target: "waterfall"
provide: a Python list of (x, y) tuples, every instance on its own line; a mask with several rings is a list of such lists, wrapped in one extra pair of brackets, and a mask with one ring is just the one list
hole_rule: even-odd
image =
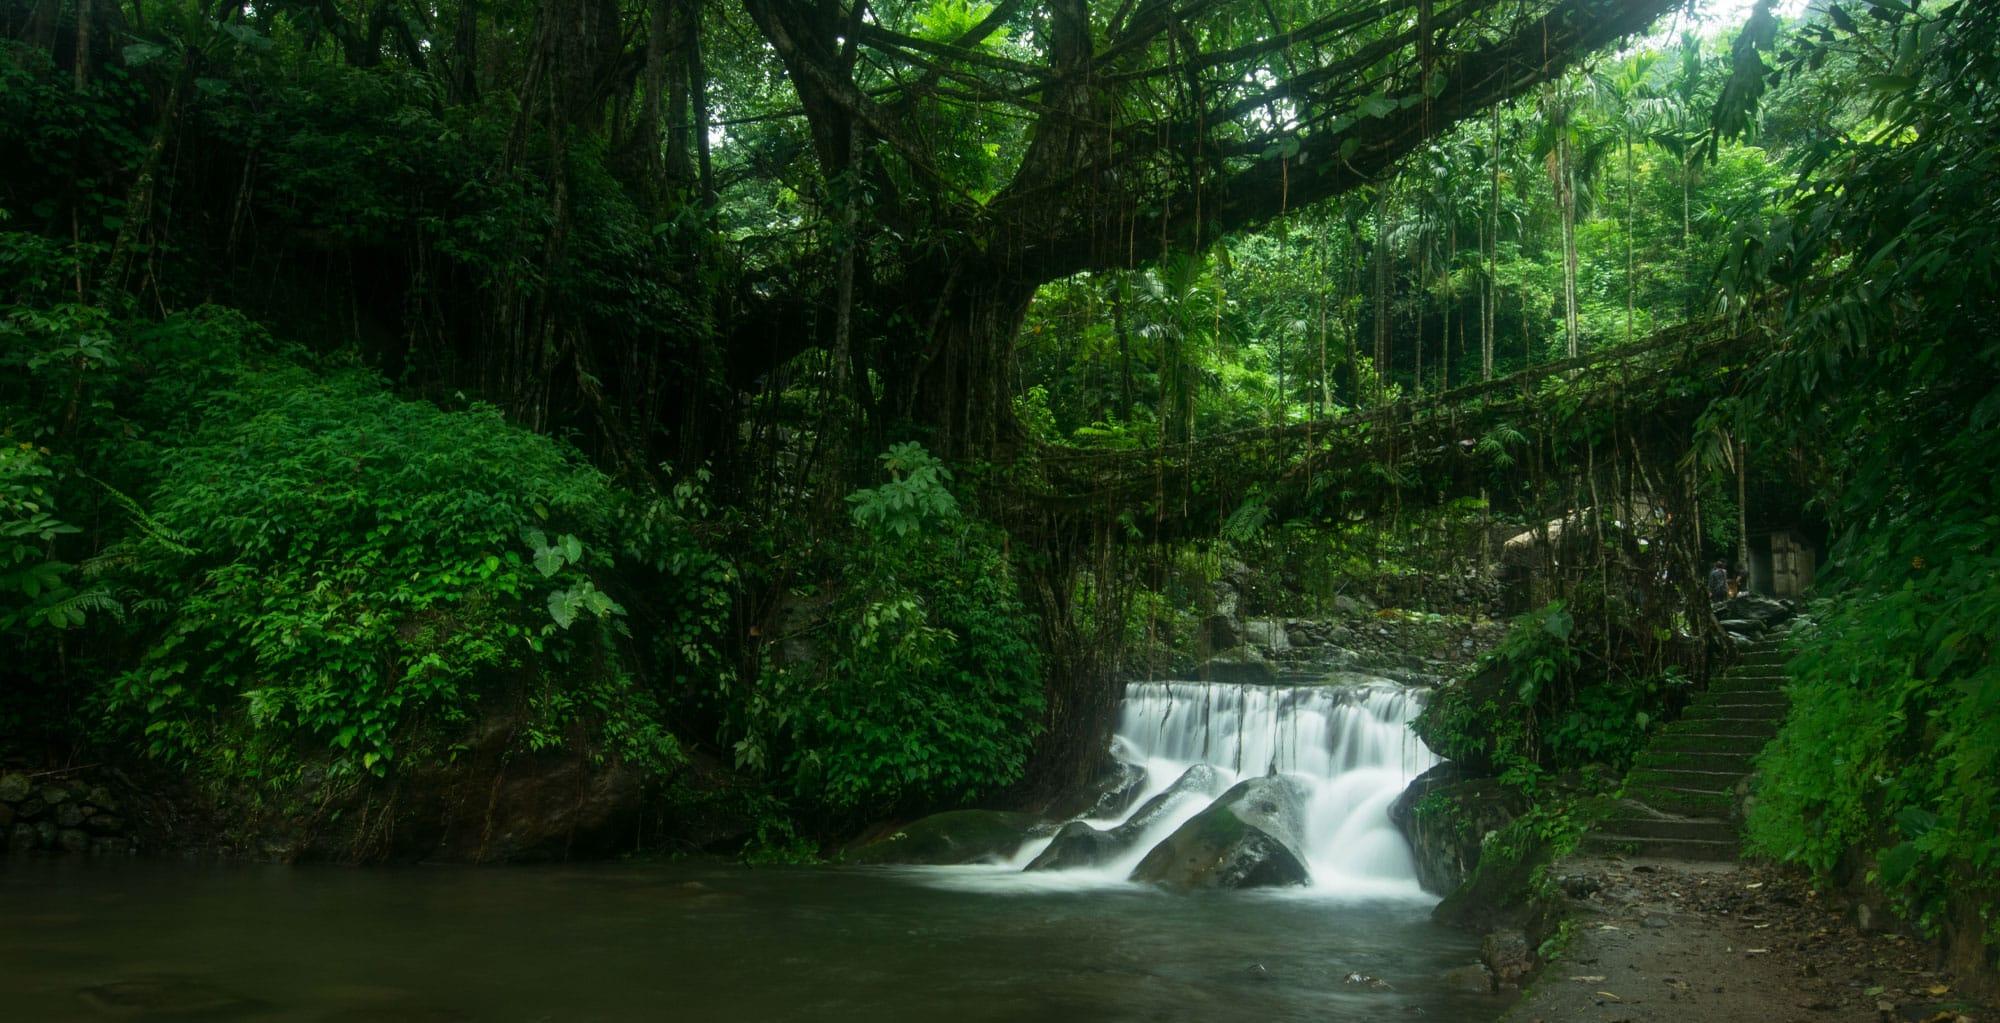
[[(1388, 809), (1414, 777), (1438, 761), (1408, 727), (1421, 706), (1420, 691), (1385, 680), (1356, 683), (1288, 686), (1146, 681), (1126, 687), (1112, 755), (1145, 771), (1144, 786), (1128, 808), (1115, 815), (1085, 821), (1107, 830), (1131, 823), (1137, 836), (1116, 860), (1060, 872), (1080, 881), (1122, 881), (1149, 851), (1240, 779), (1276, 773), (1296, 778), (1308, 793), (1303, 849), (1315, 893), (1354, 897), (1422, 897), (1407, 844), (1388, 816)], [(1019, 870), (1050, 845), (1046, 838), (1028, 842), (1007, 865)], [(1162, 805), (1154, 799), (1172, 793)]]

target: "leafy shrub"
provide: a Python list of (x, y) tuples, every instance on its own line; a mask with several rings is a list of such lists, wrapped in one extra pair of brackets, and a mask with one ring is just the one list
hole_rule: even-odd
[[(1913, 540), (1930, 555), (1911, 555), (1905, 584), (1885, 592), (1849, 591), (1816, 607), (1817, 625), (1801, 630), (1790, 666), (1792, 710), (1781, 733), (1760, 758), (1759, 794), (1748, 821), (1748, 840), (1761, 854), (1802, 864), (1824, 879), (1850, 866), (1850, 849), (1880, 864), (1875, 879), (1896, 896), (1908, 918), (1935, 936), (1955, 897), (1991, 908), (2000, 895), (2000, 714), (2000, 669), (1992, 655), (2000, 643), (2000, 556), (1991, 551), (1992, 519), (1980, 549), (1949, 557), (1950, 545), (1925, 545), (1941, 531), (1912, 528)], [(2000, 917), (1987, 910), (1987, 943), (2000, 945)]]
[(1041, 716), (1040, 673), (1030, 625), (995, 529), (963, 517), (948, 489), (952, 474), (920, 446), (910, 443), (895, 446), (881, 459), (891, 479), (850, 496), (854, 531), (837, 567), (843, 580), (817, 626), (829, 635), (816, 662), (770, 669), (750, 697), (748, 734), (736, 745), (740, 764), (769, 771), (792, 793), (832, 814), (859, 816), (962, 802), (1019, 780)]
[(1771, 446), (1822, 460), (1820, 498), (1836, 534), (1814, 627), (1799, 635), (1790, 668), (1792, 712), (1766, 752), (1748, 834), (1755, 849), (1811, 868), (1821, 879), (1851, 881), (1846, 868), (1875, 861), (1877, 879), (1926, 933), (1941, 934), (1948, 918), (1961, 952), (1983, 937), (1982, 962), (1990, 968), (2000, 947), (2000, 633), (2000, 518), (1994, 502), (2000, 463), (2000, 339), (1993, 269), (2000, 257), (1990, 225), (2000, 204), (2000, 155), (1989, 116), (2000, 79), (2000, 19), (1990, 4), (1880, 4), (1863, 20), (1834, 11), (1790, 37), (1783, 74), (1811, 74), (1832, 56), (1851, 61), (1863, 85), (1866, 131), (1823, 133), (1802, 156), (1788, 216), (1740, 248), (1724, 279), (1748, 301), (1777, 297), (1786, 336), (1754, 373), (1745, 415), (1778, 427)]
[(1481, 657), (1471, 681), (1442, 690), (1421, 712), (1412, 727), (1438, 755), (1499, 776), (1530, 794), (1544, 771), (1569, 771), (1597, 765), (1621, 772), (1642, 747), (1651, 727), (1665, 715), (1672, 691), (1687, 684), (1677, 673), (1635, 676), (1601, 664), (1586, 667), (1581, 652), (1586, 648), (1575, 618), (1561, 600), (1516, 619), (1499, 646)]
[(657, 697), (637, 684), (614, 648), (625, 609), (601, 588), (618, 549), (619, 496), (603, 476), (548, 439), (509, 426), (490, 408), (455, 413), (395, 397), (368, 374), (346, 371), (321, 380), (297, 368), (245, 373), (233, 388), (206, 402), (203, 423), (188, 444), (164, 453), (167, 469), (149, 504), (152, 527), (132, 542), (140, 572), (166, 610), (140, 664), (115, 682), (112, 711), (142, 726), (151, 754), (228, 775), (285, 781), (306, 756), (327, 760), (332, 776), (386, 772), (412, 754), (446, 755), (449, 739), (484, 703), (521, 691), (530, 712), (524, 738), (531, 749), (561, 744), (582, 724), (593, 724), (605, 746), (656, 771), (672, 768), (681, 752), (661, 723)]
[(55, 559), (52, 552), (56, 537), (78, 533), (80, 529), (58, 517), (46, 482), (54, 474), (42, 464), (49, 452), (23, 441), (17, 446), (0, 446), (0, 630), (46, 628), (61, 629), (83, 624), (90, 610), (119, 612), (119, 604), (101, 587), (76, 587), (75, 566)]

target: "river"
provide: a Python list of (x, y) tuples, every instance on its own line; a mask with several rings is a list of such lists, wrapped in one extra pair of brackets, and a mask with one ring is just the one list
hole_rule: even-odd
[[(1429, 922), (1433, 899), (1417, 888), (1384, 807), (1430, 756), (1407, 735), (1410, 694), (1387, 686), (1246, 688), (1191, 684), (1135, 684), (1120, 725), (1120, 751), (1146, 767), (1149, 796), (1198, 762), (1234, 778), (1278, 771), (1308, 783), (1311, 886), (1259, 891), (1172, 892), (1124, 880), (1125, 862), (1086, 870), (1023, 871), (1020, 866), (1047, 842), (1030, 842), (1010, 863), (959, 867), (747, 867), (729, 864), (659, 863), (548, 867), (301, 867), (31, 858), (0, 859), (0, 1018), (28, 1020), (219, 1019), (306, 1021), (884, 1020), (1427, 1020), (1478, 1023), (1498, 1017), (1504, 1002), (1451, 987), (1444, 975), (1477, 959), (1476, 938)], [(1189, 819), (1207, 800), (1194, 798), (1169, 816)], [(1164, 820), (1127, 859), (1175, 825)]]

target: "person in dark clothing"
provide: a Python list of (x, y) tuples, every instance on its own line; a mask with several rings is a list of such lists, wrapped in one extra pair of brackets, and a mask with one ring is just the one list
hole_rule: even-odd
[(1718, 602), (1728, 599), (1731, 579), (1727, 567), (1723, 561), (1717, 560), (1708, 576), (1708, 587), (1712, 602)]

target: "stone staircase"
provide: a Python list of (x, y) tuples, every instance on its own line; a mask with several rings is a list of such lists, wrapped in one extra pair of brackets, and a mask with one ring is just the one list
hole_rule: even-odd
[(1752, 760), (1776, 734), (1789, 706), (1784, 690), (1782, 631), (1776, 631), (1744, 648), (1744, 659), (1711, 682), (1708, 689), (1697, 696), (1679, 720), (1665, 727), (1638, 757), (1625, 781), (1624, 800), (1583, 842), (1584, 852), (1691, 860), (1728, 861), (1737, 859), (1740, 843), (1737, 786), (1752, 771)]

